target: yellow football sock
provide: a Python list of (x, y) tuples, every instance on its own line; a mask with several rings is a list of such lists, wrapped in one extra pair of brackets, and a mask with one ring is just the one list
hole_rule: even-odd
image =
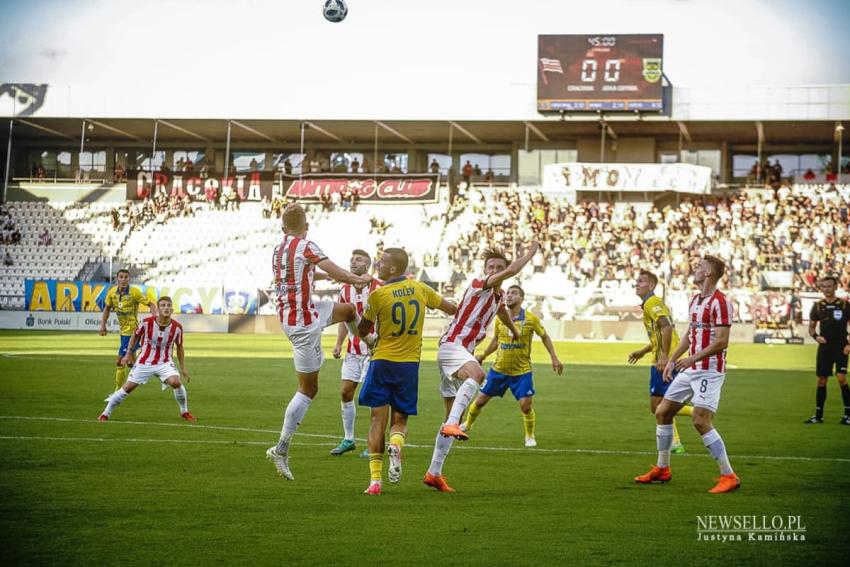
[(405, 434), (402, 432), (392, 432), (389, 439), (389, 444), (395, 444), (400, 448), (404, 448), (405, 438)]
[(691, 416), (693, 415), (693, 406), (688, 405), (684, 405), (677, 413), (676, 415), (680, 415)]
[(535, 410), (531, 408), (531, 411), (527, 414), (523, 414), (523, 423), (526, 437), (534, 437), (535, 431), (535, 425), (536, 417)]
[(676, 421), (675, 417), (672, 424), (673, 428), (673, 445), (677, 445), (681, 443), (676, 422)]
[(382, 481), (383, 453), (369, 453), (369, 463), (371, 478), (372, 481)]
[(468, 407), (468, 411), (466, 419), (464, 424), (467, 431), (470, 430), (475, 421), (478, 417), (481, 411), (481, 407), (477, 406), (476, 400), (473, 400)]
[(123, 384), (126, 378), (125, 374), (126, 368), (122, 367), (117, 367), (115, 374), (115, 390), (119, 389)]

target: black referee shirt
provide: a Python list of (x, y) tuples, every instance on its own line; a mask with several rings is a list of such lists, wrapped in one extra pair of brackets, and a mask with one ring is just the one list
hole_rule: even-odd
[(813, 305), (810, 314), (810, 320), (820, 322), (819, 335), (823, 336), (829, 343), (847, 343), (847, 326), (850, 319), (850, 303), (837, 297), (833, 302), (827, 302), (824, 298)]

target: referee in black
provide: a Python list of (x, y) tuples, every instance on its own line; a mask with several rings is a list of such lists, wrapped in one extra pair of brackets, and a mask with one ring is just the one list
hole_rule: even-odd
[(832, 276), (827, 276), (820, 279), (819, 286), (825, 297), (813, 305), (810, 313), (809, 334), (818, 344), (816, 370), (817, 382), (815, 415), (803, 422), (809, 424), (823, 423), (823, 413), (827, 390), (826, 391), (827, 380), (834, 370), (841, 389), (844, 407), (844, 415), (840, 421), (840, 425), (850, 425), (850, 387), (847, 382), (848, 353), (850, 355), (850, 343), (848, 343), (848, 322), (850, 322), (850, 303), (835, 296), (838, 280)]

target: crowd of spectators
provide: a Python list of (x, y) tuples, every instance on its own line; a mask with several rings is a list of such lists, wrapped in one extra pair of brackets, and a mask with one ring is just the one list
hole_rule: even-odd
[(665, 207), (642, 207), (585, 200), (574, 205), (550, 199), (539, 193), (497, 192), (491, 200), (472, 190), (468, 203), (476, 215), (473, 226), (447, 247), (448, 260), (455, 270), (468, 274), (481, 267), (475, 263), (485, 247), (494, 246), (513, 251), (535, 238), (542, 243), (542, 252), (534, 259), (534, 272), (541, 272), (554, 266), (579, 287), (604, 281), (615, 281), (628, 285), (642, 267), (653, 270), (674, 289), (686, 289), (692, 260), (700, 254), (713, 253), (727, 260), (729, 270), (720, 285), (726, 288), (762, 288), (765, 271), (793, 271), (793, 287), (801, 291), (815, 291), (818, 277), (831, 273), (840, 278), (842, 288), (850, 289), (850, 221), (848, 217), (850, 186), (820, 185), (783, 185), (776, 189), (755, 190), (717, 197), (684, 198), (679, 204)]
[(148, 198), (143, 201), (128, 203), (116, 208), (112, 209), (110, 213), (113, 229), (117, 231), (129, 225), (132, 230), (141, 225), (153, 222), (162, 224), (173, 218), (194, 216), (195, 212), (189, 196), (177, 197), (169, 197), (163, 194)]

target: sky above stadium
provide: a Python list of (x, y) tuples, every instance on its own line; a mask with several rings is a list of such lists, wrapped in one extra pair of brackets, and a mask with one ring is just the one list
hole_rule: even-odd
[(0, 34), (5, 40), (0, 56), (0, 82), (102, 85), (127, 89), (147, 89), (154, 83), (201, 96), (220, 86), (252, 86), (276, 90), (282, 104), (300, 104), (304, 101), (292, 91), (325, 84), (319, 102), (324, 105), (356, 104), (376, 99), (405, 98), (413, 105), (425, 105), (435, 90), (476, 98), (491, 97), (500, 90), (536, 85), (537, 34), (662, 33), (665, 37), (664, 71), (676, 87), (755, 85), (800, 85), (850, 83), (850, 2), (839, 0), (596, 0), (589, 2), (558, 0), (497, 1), (491, 0), (349, 0), (349, 17), (340, 25), (322, 19), (321, 0), (180, 0), (0, 0)]

